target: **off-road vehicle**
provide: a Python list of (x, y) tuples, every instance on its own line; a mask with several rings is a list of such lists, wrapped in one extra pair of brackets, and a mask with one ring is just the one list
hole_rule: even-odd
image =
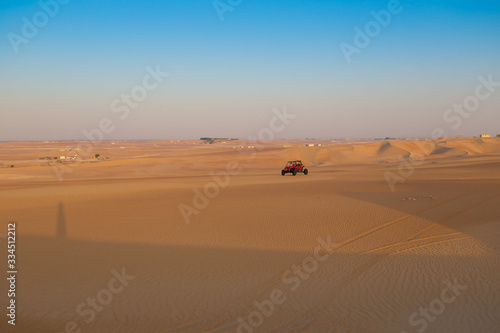
[(294, 160), (296, 161), (288, 161), (286, 165), (282, 170), (281, 173), (283, 177), (286, 173), (292, 173), (294, 177), (299, 172), (304, 174), (305, 175), (309, 174), (308, 173), (308, 169), (306, 169), (304, 164), (299, 160)]

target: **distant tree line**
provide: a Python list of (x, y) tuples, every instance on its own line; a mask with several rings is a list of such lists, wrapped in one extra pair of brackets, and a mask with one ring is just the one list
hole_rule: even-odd
[(203, 141), (204, 141), (209, 144), (211, 144), (225, 140), (225, 141), (229, 141), (238, 140), (237, 138), (215, 138), (207, 137), (203, 137), (199, 139)]

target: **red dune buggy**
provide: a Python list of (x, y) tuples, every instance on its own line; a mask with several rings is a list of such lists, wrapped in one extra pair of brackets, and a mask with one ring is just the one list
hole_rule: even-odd
[(296, 161), (288, 161), (287, 165), (285, 167), (281, 172), (282, 176), (283, 176), (287, 173), (292, 173), (294, 177), (298, 172), (302, 173), (305, 175), (309, 174), (308, 173), (308, 169), (306, 169), (304, 164), (299, 160), (294, 160)]

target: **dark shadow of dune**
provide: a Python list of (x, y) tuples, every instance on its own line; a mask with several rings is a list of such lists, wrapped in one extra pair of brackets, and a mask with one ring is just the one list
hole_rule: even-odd
[(444, 154), (452, 150), (452, 148), (446, 147), (437, 147), (432, 151), (431, 151), (429, 155), (437, 155)]

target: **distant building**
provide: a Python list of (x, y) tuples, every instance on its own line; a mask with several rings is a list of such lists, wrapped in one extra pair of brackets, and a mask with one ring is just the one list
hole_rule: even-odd
[(316, 144), (316, 146), (323, 146), (320, 144)]
[(482, 134), (481, 133), (480, 138), (490, 138), (491, 137), (490, 134)]
[(76, 160), (77, 156), (78, 155), (70, 155), (66, 156), (60, 156), (60, 158), (58, 159), (63, 160)]
[(307, 147), (311, 147), (315, 145), (313, 144), (306, 144)]

